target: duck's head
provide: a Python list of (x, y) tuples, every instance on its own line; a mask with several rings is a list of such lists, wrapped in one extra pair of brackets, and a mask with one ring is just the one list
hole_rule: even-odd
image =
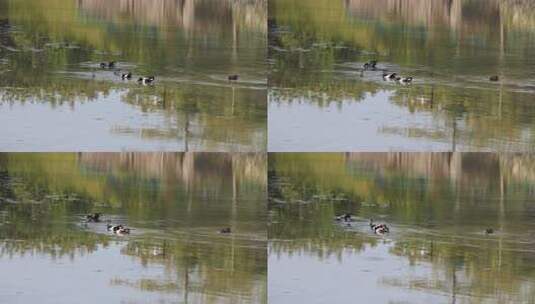
[(143, 80), (143, 79), (141, 76), (139, 79), (138, 77), (138, 82), (142, 82)]

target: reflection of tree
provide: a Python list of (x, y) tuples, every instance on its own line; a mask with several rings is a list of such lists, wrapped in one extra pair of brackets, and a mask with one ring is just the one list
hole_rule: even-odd
[[(412, 112), (420, 112), (432, 115), (434, 124), (406, 129), (386, 126), (380, 132), (414, 138), (426, 138), (441, 142), (451, 142), (452, 149), (490, 148), (501, 150), (529, 150), (533, 144), (532, 136), (525, 136), (534, 132), (531, 105), (532, 94), (531, 84), (518, 76), (527, 73), (525, 64), (533, 55), (530, 46), (535, 33), (530, 25), (535, 9), (529, 1), (446, 1), (400, 0), (328, 1), (323, 0), (307, 1), (282, 0), (270, 2), (269, 56), (272, 60), (272, 68), (269, 80), (271, 86), (277, 88), (270, 96), (270, 102), (292, 103), (297, 101), (310, 102), (323, 106), (335, 101), (339, 103), (363, 100), (367, 95), (382, 91), (392, 94), (392, 102)], [(361, 79), (358, 73), (362, 63), (373, 57), (392, 66), (394, 70), (418, 74), (418, 81), (423, 84), (409, 87), (399, 86), (381, 81), (380, 76)], [(500, 75), (502, 81), (496, 86), (488, 84), (488, 75)]]
[[(460, 302), (466, 296), (478, 303), (479, 299), (494, 297), (502, 302), (521, 302), (534, 296), (534, 287), (526, 278), (533, 276), (531, 264), (535, 261), (530, 240), (532, 208), (528, 202), (535, 187), (534, 160), (532, 155), (460, 153), (351, 153), (347, 154), (274, 154), (269, 156), (269, 188), (272, 217), (269, 233), (271, 239), (270, 254), (288, 254), (311, 253), (321, 258), (331, 255), (341, 255), (347, 248), (359, 251), (376, 244), (377, 240), (365, 227), (365, 220), (354, 225), (361, 228), (342, 229), (333, 223), (333, 216), (349, 211), (364, 219), (383, 213), (393, 225), (400, 225), (391, 239), (390, 253), (406, 258), (410, 264), (429, 263), (433, 270), (430, 276), (413, 280), (392, 275), (384, 277), (381, 283), (391, 286), (449, 294)], [(495, 236), (484, 236), (483, 227), (493, 227), (499, 231)], [(344, 197), (344, 200), (331, 200), (330, 197)]]
[[(137, 134), (144, 138), (184, 141), (190, 150), (220, 150), (224, 144), (235, 150), (248, 150), (252, 146), (261, 146), (265, 141), (266, 104), (261, 102), (266, 93), (258, 87), (230, 88), (225, 84), (192, 84), (161, 81), (153, 88), (139, 87), (130, 82), (109, 81), (108, 77), (119, 78), (110, 71), (101, 71), (91, 64), (113, 59), (132, 66), (133, 74), (156, 74), (157, 78), (176, 77), (178, 67), (182, 67), (180, 74), (210, 76), (217, 65), (218, 74), (233, 73), (260, 61), (265, 57), (265, 43), (260, 39), (265, 31), (265, 1), (220, 1), (216, 5), (210, 1), (115, 1), (111, 3), (99, 1), (46, 1), (25, 0), (2, 2), (6, 9), (0, 11), (0, 19), (3, 25), (0, 34), (1, 45), (13, 49), (13, 51), (0, 47), (1, 70), (0, 85), (0, 100), (4, 103), (48, 103), (53, 107), (67, 104), (74, 109), (77, 103), (93, 101), (114, 93), (121, 95), (122, 101), (140, 107), (143, 111), (160, 113), (165, 116), (164, 127), (142, 128), (135, 126), (116, 126), (110, 131), (125, 134)], [(230, 56), (226, 50), (229, 39), (235, 39), (234, 55)], [(211, 44), (199, 43), (205, 39), (209, 39)], [(176, 47), (185, 44), (189, 47)]]
[[(69, 257), (73, 259), (108, 246), (111, 241), (109, 235), (92, 232), (92, 225), (83, 225), (83, 214), (105, 210), (106, 216), (123, 215), (127, 223), (138, 223), (136, 231), (148, 231), (129, 237), (127, 242), (121, 243), (121, 253), (135, 258), (142, 265), (162, 265), (167, 275), (161, 279), (145, 279), (133, 281), (121, 276), (114, 279), (110, 284), (130, 286), (143, 290), (184, 294), (185, 299), (195, 302), (215, 303), (224, 296), (237, 303), (264, 302), (266, 297), (266, 239), (265, 230), (266, 160), (264, 154), (172, 153), (108, 153), (38, 154), (0, 154), (0, 256), (7, 256), (32, 254), (45, 254), (55, 257)], [(228, 236), (217, 234), (217, 228), (229, 224), (236, 233)], [(148, 229), (142, 226), (152, 222), (158, 224)]]

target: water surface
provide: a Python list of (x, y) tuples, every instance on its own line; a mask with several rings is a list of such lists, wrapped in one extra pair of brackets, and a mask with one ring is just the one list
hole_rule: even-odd
[[(89, 303), (102, 302), (125, 303), (267, 303), (266, 228), (266, 161), (264, 155), (250, 154), (237, 155), (155, 153), (9, 154), (0, 154), (0, 266), (4, 273), (0, 277), (0, 302), (13, 303)], [(105, 225), (109, 222), (126, 225), (133, 229), (130, 235), (118, 236), (108, 232)], [(91, 212), (103, 212), (102, 221), (98, 223), (87, 223), (83, 216)], [(232, 234), (220, 234), (219, 229), (230, 226)]]
[[(535, 244), (533, 240), (535, 211), (532, 195), (535, 185), (535, 160), (531, 155), (456, 153), (358, 153), (351, 154), (283, 153), (269, 155), (269, 181), (270, 215), (268, 258), (269, 275), (268, 282), (270, 303), (293, 303), (297, 302), (320, 303), (357, 302), (396, 303), (531, 303), (535, 297)], [(368, 225), (369, 218), (389, 224), (392, 233), (383, 236), (375, 235)], [(348, 225), (335, 221), (334, 216), (348, 212), (352, 213), (356, 219)], [(484, 232), (489, 228), (495, 230), (491, 235)]]
[[(532, 151), (535, 141), (533, 123), (535, 115), (535, 52), (531, 46), (535, 36), (535, 8), (530, 1), (484, 0), (427, 1), (423, 0), (337, 1), (315, 0), (310, 1), (276, 0), (269, 3), (269, 58), (270, 68), (268, 101), (269, 151), (474, 151)], [(416, 78), (411, 86), (382, 79), (383, 70)], [(379, 60), (376, 71), (362, 71), (363, 64), (371, 60)], [(500, 76), (498, 83), (488, 80), (493, 75)]]
[[(115, 1), (84, 0), (80, 1), (0, 0), (0, 151), (119, 151), (123, 150), (224, 151), (264, 151), (266, 143), (266, 74), (265, 70), (266, 42), (266, 2), (262, 0), (225, 1), (195, 0)], [(137, 78), (150, 75), (157, 77), (153, 86), (138, 85)], [(100, 67), (100, 62), (116, 61), (114, 69)], [(226, 78), (231, 74), (240, 74), (239, 80), (231, 84)], [(129, 71), (134, 75), (132, 80), (122, 80), (120, 75)]]

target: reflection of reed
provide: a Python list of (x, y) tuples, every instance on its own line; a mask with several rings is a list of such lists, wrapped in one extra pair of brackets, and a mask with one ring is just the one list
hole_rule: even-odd
[[(348, 0), (347, 7), (354, 15), (364, 15), (368, 17), (383, 19), (399, 18), (408, 23), (428, 26), (439, 25), (444, 25), (450, 28), (467, 32), (473, 32), (489, 26), (497, 27), (503, 18), (509, 26), (524, 29), (535, 29), (535, 5), (532, 1), (524, 0), (512, 0), (508, 1), (490, 0), (471, 1), (461, 0), (439, 0), (435, 1), (419, 0)], [(490, 17), (497, 22), (489, 22)]]
[(244, 27), (265, 32), (266, 28), (265, 22), (267, 14), (265, 0), (219, 1), (193, 0), (154, 0), (150, 1), (134, 0), (107, 1), (103, 0), (79, 0), (79, 8), (99, 18), (109, 20), (124, 18), (139, 23), (161, 26), (178, 26), (190, 32), (220, 32), (223, 26), (232, 26), (237, 23)]
[(347, 160), (357, 162), (362, 166), (379, 171), (392, 170), (403, 172), (409, 175), (414, 175), (424, 176), (430, 178), (450, 178), (464, 182), (487, 179), (504, 175), (508, 177), (513, 181), (519, 182), (526, 181), (535, 182), (535, 156), (527, 154), (497, 154), (475, 153), (408, 153), (393, 152), (389, 153), (351, 153), (347, 154)]
[(206, 153), (175, 153), (157, 152), (155, 153), (81, 153), (79, 157), (81, 162), (100, 171), (111, 171), (118, 168), (127, 171), (131, 171), (149, 177), (162, 178), (169, 181), (180, 181), (189, 186), (197, 185), (208, 178), (216, 178), (237, 176), (238, 181), (243, 182), (249, 181), (265, 187), (267, 181), (266, 172), (266, 160), (264, 154), (228, 154)]

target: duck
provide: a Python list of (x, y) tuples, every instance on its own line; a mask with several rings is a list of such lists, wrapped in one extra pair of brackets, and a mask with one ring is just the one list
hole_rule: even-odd
[(389, 229), (387, 225), (385, 224), (374, 224), (372, 219), (371, 218), (369, 224), (371, 229), (377, 234), (382, 234), (389, 233)]
[(100, 220), (100, 216), (103, 214), (99, 213), (94, 213), (86, 215), (87, 222), (99, 222)]
[(346, 213), (335, 217), (335, 220), (338, 221), (350, 222), (352, 219), (352, 215), (348, 213)]
[(114, 233), (119, 234), (129, 234), (131, 229), (126, 227), (125, 226), (120, 224), (118, 225), (113, 225), (108, 223), (107, 226), (107, 230)]
[(499, 81), (499, 76), (495, 75), (494, 75), (490, 77), (489, 78), (490, 81), (495, 81), (493, 82)]
[(389, 73), (383, 72), (383, 76), (382, 74), (384, 80), (386, 81), (387, 80), (393, 80), (397, 78), (397, 73)]
[(110, 69), (115, 67), (115, 63), (117, 62), (114, 61), (111, 61), (107, 62), (101, 62), (100, 65), (101, 68), (110, 68)]
[(411, 76), (407, 77), (397, 77), (396, 79), (399, 83), (406, 84), (412, 83), (413, 77), (409, 77)]
[(489, 228), (485, 229), (485, 234), (489, 235), (487, 234), (493, 234), (494, 233), (494, 229), (492, 228)]
[(132, 76), (131, 72), (127, 72), (129, 73), (125, 73), (121, 74), (121, 78), (124, 80), (128, 80), (132, 78)]
[(155, 78), (154, 76), (149, 76), (147, 77), (141, 77), (138, 79), (138, 83), (146, 84), (150, 84), (154, 82)]
[(115, 233), (121, 235), (126, 234), (130, 234), (130, 228), (129, 228), (122, 226), (120, 228), (115, 231)]
[(370, 69), (374, 70), (376, 69), (377, 61), (378, 60), (372, 60), (368, 62), (366, 62), (363, 66), (364, 70), (366, 70)]
[(231, 75), (229, 75), (228, 78), (229, 81), (237, 81), (239, 79), (239, 75), (235, 74)]
[(124, 226), (122, 225), (113, 225), (108, 223), (107, 226), (107, 230), (112, 232), (116, 232), (120, 229), (124, 228)]
[(225, 227), (227, 228), (223, 228), (219, 230), (219, 233), (224, 234), (230, 234), (231, 232), (231, 228), (229, 227)]

